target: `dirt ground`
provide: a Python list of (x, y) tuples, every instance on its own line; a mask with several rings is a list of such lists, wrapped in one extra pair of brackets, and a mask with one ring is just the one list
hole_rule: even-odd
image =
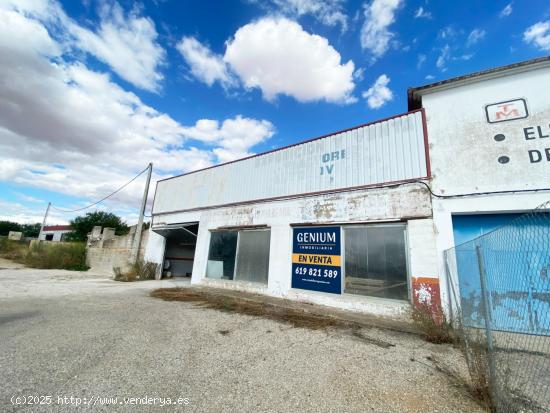
[[(152, 290), (160, 287), (185, 286), (187, 282), (161, 281), (118, 283), (98, 274), (53, 270), (26, 269), (0, 262), (0, 305), (0, 411), (77, 411), (84, 408), (94, 411), (303, 412), (477, 412), (484, 411), (468, 394), (459, 382), (436, 366), (444, 366), (464, 374), (464, 365), (460, 354), (451, 346), (428, 344), (416, 335), (365, 327), (357, 334), (335, 329), (309, 330), (267, 319), (203, 308), (184, 302), (168, 302), (148, 296)], [(28, 401), (44, 402), (29, 406)]]

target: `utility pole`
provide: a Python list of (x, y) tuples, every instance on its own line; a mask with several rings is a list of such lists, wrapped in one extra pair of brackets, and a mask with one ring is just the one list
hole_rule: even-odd
[(45, 226), (51, 205), (51, 202), (48, 202), (48, 204), (44, 217), (40, 230), (38, 238), (40, 240), (42, 234)]
[(132, 251), (130, 261), (131, 265), (137, 262), (139, 255), (143, 223), (147, 200), (149, 188), (152, 172), (152, 168), (153, 164), (149, 162), (148, 168), (148, 172), (143, 196), (141, 206), (140, 213), (132, 246)]

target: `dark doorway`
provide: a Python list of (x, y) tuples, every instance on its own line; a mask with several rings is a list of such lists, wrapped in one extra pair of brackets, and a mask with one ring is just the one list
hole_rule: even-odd
[(163, 277), (191, 277), (193, 267), (198, 229), (198, 224), (192, 224), (170, 229), (163, 234), (166, 239), (163, 272)]

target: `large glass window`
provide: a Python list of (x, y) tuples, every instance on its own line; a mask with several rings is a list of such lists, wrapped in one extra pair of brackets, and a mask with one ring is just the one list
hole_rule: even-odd
[(267, 283), (268, 278), (270, 235), (270, 231), (266, 229), (260, 230), (222, 231), (213, 231), (211, 234), (210, 246), (206, 274), (207, 278), (216, 278), (220, 279)]
[(344, 292), (348, 293), (395, 299), (408, 300), (408, 292), (407, 265), (405, 243), (405, 225), (399, 224), (381, 225), (344, 228), (345, 248), (345, 285)]
[(234, 231), (217, 231), (211, 233), (210, 246), (206, 272), (206, 276), (210, 278), (226, 279), (231, 280), (234, 278), (235, 260), (237, 245), (238, 232)]
[(239, 236), (237, 254), (237, 259), (236, 280), (243, 281), (258, 282), (267, 284), (268, 276), (269, 257), (270, 235), (270, 230), (252, 230), (248, 231), (243, 231), (239, 232)]

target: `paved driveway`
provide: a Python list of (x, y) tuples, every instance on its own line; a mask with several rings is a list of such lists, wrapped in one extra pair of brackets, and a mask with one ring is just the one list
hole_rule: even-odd
[[(85, 408), (94, 411), (282, 412), (471, 412), (482, 411), (458, 384), (435, 368), (431, 360), (435, 358), (453, 366), (461, 366), (460, 357), (451, 347), (431, 345), (414, 336), (371, 329), (362, 333), (377, 340), (366, 341), (341, 331), (313, 331), (294, 328), (274, 321), (200, 308), (187, 303), (162, 301), (148, 297), (150, 289), (175, 284), (170, 282), (117, 283), (99, 275), (66, 271), (18, 269), (0, 269), (0, 411), (78, 411)], [(395, 345), (390, 347), (373, 344), (384, 342)], [(36, 404), (12, 405), (31, 401)]]

